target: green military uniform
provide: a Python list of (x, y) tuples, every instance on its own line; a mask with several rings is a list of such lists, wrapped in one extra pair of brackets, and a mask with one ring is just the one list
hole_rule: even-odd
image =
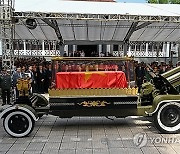
[(2, 90), (2, 96), (3, 104), (1, 105), (10, 104), (10, 92), (12, 84), (11, 76), (7, 73), (3, 73), (0, 77), (0, 86)]

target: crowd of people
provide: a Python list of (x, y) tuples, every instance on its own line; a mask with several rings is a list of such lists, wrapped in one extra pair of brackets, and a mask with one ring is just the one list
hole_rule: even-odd
[(13, 85), (15, 88), (18, 79), (21, 78), (25, 78), (27, 73), (28, 73), (31, 80), (32, 92), (35, 93), (47, 93), (49, 88), (51, 84), (52, 75), (51, 64), (50, 62), (47, 62), (45, 58), (16, 58), (15, 61), (15, 70), (16, 70), (13, 74), (13, 78), (12, 76), (13, 81)]
[[(25, 78), (28, 72), (29, 76), (30, 75), (32, 91), (34, 93), (39, 93), (43, 94), (48, 92), (48, 88), (51, 86), (52, 78), (52, 66), (51, 62), (47, 62), (45, 58), (37, 58), (33, 57), (35, 58), (15, 58), (15, 65), (13, 75), (8, 74), (6, 69), (4, 68), (3, 67), (2, 72), (0, 78), (0, 86), (2, 90), (3, 105), (4, 104), (9, 104), (10, 102), (10, 91), (12, 87), (17, 91), (17, 87), (16, 86), (18, 79)], [(138, 87), (141, 87), (142, 83), (150, 80), (150, 77), (148, 73), (149, 69), (149, 67), (147, 67), (147, 64), (143, 62), (140, 63), (136, 61), (134, 63), (135, 69), (136, 83)], [(155, 74), (161, 74), (173, 68), (174, 67), (171, 61), (167, 65), (164, 61), (159, 64), (159, 62), (152, 62), (154, 63), (149, 64), (153, 70)], [(101, 65), (106, 66), (107, 65), (107, 70), (105, 66), (105, 70), (105, 71), (112, 70), (118, 70), (116, 69), (126, 72), (127, 71), (124, 64), (124, 70), (123, 67), (121, 67), (117, 66), (119, 65), (104, 64), (108, 62), (103, 63), (96, 65), (94, 63), (90, 65), (88, 71), (91, 71), (91, 67), (94, 66), (93, 69), (101, 71)], [(86, 68), (83, 69), (83, 66), (81, 72), (82, 71), (87, 71)], [(178, 65), (176, 66), (180, 66), (180, 62), (176, 64)], [(79, 71), (79, 67), (78, 66), (77, 71)], [(81, 64), (85, 67), (86, 66), (86, 65)], [(72, 64), (71, 68), (72, 70), (73, 66)], [(65, 66), (65, 71), (67, 71)], [(18, 96), (18, 91), (17, 94)]]
[(78, 50), (73, 52), (67, 53), (69, 52), (64, 51), (63, 57), (112, 57), (113, 55), (112, 54), (108, 52), (107, 55), (105, 53), (101, 52), (99, 53), (94, 51), (87, 53), (86, 52), (82, 50), (83, 51), (79, 50), (81, 51)]
[(9, 104), (10, 102), (10, 96), (11, 90), (15, 91), (16, 97), (20, 96), (19, 95), (19, 93), (17, 89), (17, 85), (18, 79), (27, 79), (27, 77), (30, 81), (31, 87), (31, 92), (34, 93), (39, 93), (43, 94), (44, 93), (48, 93), (48, 88), (50, 87), (51, 83), (52, 76), (51, 63), (46, 61), (46, 59), (44, 58), (16, 58), (15, 61), (15, 65), (13, 74), (11, 76), (8, 72), (7, 68), (2, 68), (1, 72), (0, 81), (0, 85), (2, 96), (3, 101), (3, 105), (5, 104)]
[[(20, 72), (22, 75), (22, 77), (25, 72), (32, 72), (32, 86), (33, 92), (44, 93), (48, 92), (48, 89), (51, 83), (52, 73), (51, 66), (52, 68), (51, 62), (47, 62), (45, 58), (16, 58), (15, 60), (16, 72)], [(90, 64), (88, 62), (89, 66), (88, 69), (86, 68), (87, 64), (84, 62), (83, 64), (79, 65), (77, 65), (78, 69), (74, 68), (76, 65), (73, 64), (69, 65), (66, 64), (62, 65), (62, 67), (61, 71), (73, 71), (73, 67), (75, 71), (91, 71), (98, 70), (100, 71), (104, 69), (105, 71), (112, 70), (116, 70), (127, 71), (124, 64), (121, 66), (115, 65), (105, 62), (98, 65), (94, 63)], [(134, 63), (135, 69), (136, 83), (139, 88), (141, 86), (143, 82), (148, 81), (150, 80), (150, 76), (148, 72), (149, 70), (146, 63), (142, 62), (135, 61)], [(149, 64), (148, 64), (153, 70), (156, 75), (161, 74), (175, 67), (171, 61), (168, 63), (162, 62), (160, 63), (156, 61)], [(176, 65), (180, 66), (180, 62), (176, 64)], [(80, 51), (79, 54), (83, 54)], [(79, 56), (81, 55), (77, 55), (75, 56)], [(81, 68), (80, 70), (80, 66), (82, 66)], [(63, 68), (64, 65), (64, 70)], [(124, 70), (123, 67), (123, 66), (124, 66)]]
[[(140, 90), (140, 88), (143, 82), (150, 81), (151, 78), (148, 72), (149, 72), (149, 68), (146, 63), (143, 62), (139, 63), (136, 60), (135, 65), (135, 69), (136, 79), (136, 83)], [(168, 64), (164, 62), (159, 63), (158, 61), (155, 62), (151, 62), (153, 63), (148, 64), (153, 70), (153, 72), (157, 75), (162, 74), (174, 68), (175, 67), (171, 61), (170, 60)], [(176, 65), (176, 66), (180, 66), (180, 62), (179, 61)]]

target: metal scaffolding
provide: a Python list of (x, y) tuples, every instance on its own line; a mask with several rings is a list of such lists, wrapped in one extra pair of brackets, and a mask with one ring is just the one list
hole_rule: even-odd
[(144, 22), (168, 22), (179, 23), (180, 21), (180, 16), (162, 16), (156, 15), (158, 16), (142, 15), (133, 15), (109, 14), (81, 14), (73, 13), (75, 14), (69, 13), (53, 13), (31, 12), (14, 12), (14, 17), (19, 18), (28, 18), (45, 19), (63, 19), (86, 20), (90, 20), (107, 21), (118, 21), (116, 20), (123, 21), (130, 21), (137, 22), (135, 21)]
[[(167, 46), (167, 42), (172, 42), (176, 44), (180, 44), (180, 39), (178, 34), (180, 27), (180, 16), (152, 15), (141, 15), (119, 14), (90, 14), (86, 13), (82, 14), (78, 13), (65, 13), (37, 12), (16, 12), (14, 9), (14, 0), (0, 0), (0, 38), (2, 41), (2, 63), (3, 67), (8, 67), (10, 70), (14, 65), (14, 56), (52, 56), (61, 54), (61, 49), (64, 53), (64, 46), (58, 45), (63, 42), (66, 46), (70, 45), (91, 44), (100, 44), (113, 45), (123, 46), (123, 50), (115, 51), (114, 55), (123, 55), (129, 53), (133, 56), (138, 57), (169, 57), (169, 48), (166, 54), (162, 52), (167, 51), (156, 49), (155, 44), (164, 44), (163, 50)], [(32, 29), (28, 29), (26, 22), (28, 19), (35, 20), (37, 28)], [(37, 44), (38, 40), (42, 45)], [(44, 48), (48, 44), (49, 48)], [(55, 44), (52, 49), (51, 44)], [(172, 56), (178, 57), (177, 54)]]
[(13, 26), (13, 22), (12, 18), (13, 16), (14, 0), (0, 0), (0, 38), (2, 42), (2, 67), (4, 67), (11, 70), (14, 65), (14, 60), (13, 43)]

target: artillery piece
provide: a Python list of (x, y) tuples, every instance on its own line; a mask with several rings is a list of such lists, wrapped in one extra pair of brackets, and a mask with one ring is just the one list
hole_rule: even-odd
[(118, 118), (121, 118), (129, 116), (152, 116), (155, 125), (158, 130), (163, 133), (178, 133), (180, 130), (180, 72), (180, 67), (178, 67), (158, 76), (154, 74), (151, 67), (149, 73), (152, 77), (151, 82), (147, 82), (143, 84), (139, 94), (138, 89), (131, 84), (134, 79), (134, 67), (133, 58), (126, 57), (124, 58), (82, 58), (56, 57), (52, 59), (53, 80), (51, 89), (49, 89), (49, 95), (46, 99), (44, 95), (36, 94), (31, 94), (21, 97), (19, 97), (13, 105), (9, 105), (2, 109), (0, 116), (3, 120), (3, 125), (6, 132), (10, 135), (16, 137), (23, 137), (29, 135), (33, 130), (35, 122), (44, 114), (49, 114), (63, 118), (70, 118), (74, 116), (114, 116)]

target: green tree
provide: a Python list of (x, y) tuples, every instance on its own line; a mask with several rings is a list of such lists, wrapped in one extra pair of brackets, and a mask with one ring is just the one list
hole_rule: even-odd
[(172, 4), (180, 4), (180, 0), (147, 0), (148, 3), (163, 4), (169, 4), (167, 3)]
[(149, 3), (153, 3), (157, 4), (158, 2), (158, 0), (150, 0), (146, 1)]
[(180, 0), (170, 0), (170, 3), (173, 4), (180, 4)]
[(169, 3), (169, 0), (159, 0), (159, 4), (165, 4)]

